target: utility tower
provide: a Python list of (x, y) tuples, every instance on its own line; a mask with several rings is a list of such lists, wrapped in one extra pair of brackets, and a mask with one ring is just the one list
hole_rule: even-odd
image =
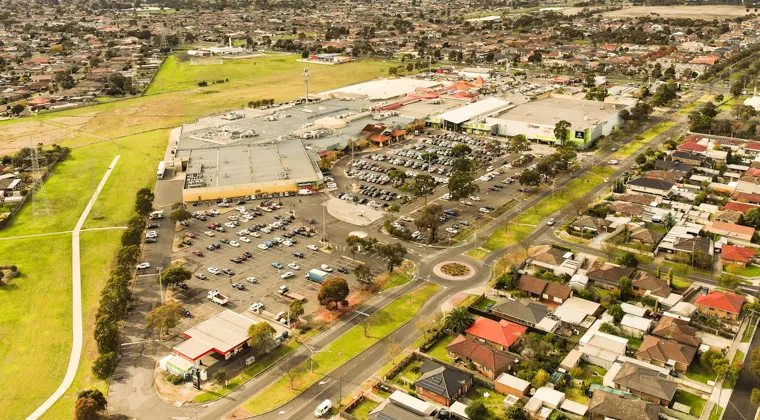
[(46, 216), (50, 214), (49, 204), (44, 185), (43, 173), (42, 173), (39, 161), (39, 149), (35, 146), (31, 146), (31, 154), (29, 158), (31, 160), (32, 172), (36, 177), (34, 181), (34, 191), (32, 194), (32, 206), (34, 219), (40, 216)]
[(305, 102), (308, 106), (309, 84), (309, 73), (308, 68), (304, 68), (303, 74), (305, 86)]

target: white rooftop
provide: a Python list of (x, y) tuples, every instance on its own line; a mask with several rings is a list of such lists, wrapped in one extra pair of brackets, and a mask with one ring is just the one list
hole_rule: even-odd
[(530, 382), (524, 380), (512, 375), (506, 373), (502, 373), (495, 381), (511, 388), (519, 390), (525, 390), (530, 386)]
[(554, 311), (554, 315), (558, 317), (561, 321), (573, 325), (577, 325), (581, 324), (587, 315), (584, 313), (570, 308), (563, 305), (558, 308)]
[(638, 330), (647, 331), (651, 327), (652, 321), (648, 319), (629, 314), (626, 314), (621, 321), (621, 325)]
[(184, 333), (189, 339), (175, 347), (174, 350), (187, 358), (194, 360), (208, 353), (213, 350), (221, 354), (225, 354), (247, 340), (249, 327), (257, 322), (242, 315), (229, 310), (225, 310), (205, 321), (188, 330)]
[(565, 398), (565, 393), (546, 387), (542, 387), (537, 389), (533, 397), (534, 398), (539, 400), (543, 403), (551, 407), (556, 408), (560, 407)]
[(423, 80), (408, 78), (398, 78), (394, 79), (383, 79), (375, 80), (344, 87), (321, 93), (321, 95), (329, 96), (336, 93), (352, 94), (365, 96), (372, 100), (379, 100), (395, 98), (412, 92), (419, 87), (428, 88), (441, 85), (441, 82)]
[(490, 97), (483, 100), (476, 102), (467, 105), (444, 113), (439, 116), (441, 119), (454, 124), (460, 124), (469, 120), (489, 114), (503, 109), (509, 106), (510, 102), (494, 97)]
[(574, 310), (580, 312), (584, 313), (586, 315), (593, 315), (597, 311), (600, 306), (600, 304), (577, 297), (569, 297), (560, 307)]
[(422, 400), (397, 390), (392, 393), (389, 397), (390, 401), (399, 406), (408, 408), (419, 413), (432, 413), (435, 408), (430, 404)]
[(624, 302), (620, 304), (622, 311), (627, 314), (631, 314), (639, 317), (643, 317), (646, 314), (647, 310), (646, 308), (637, 306), (627, 303)]

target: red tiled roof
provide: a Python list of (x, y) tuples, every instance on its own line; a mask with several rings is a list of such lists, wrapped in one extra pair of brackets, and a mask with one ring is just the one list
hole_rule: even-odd
[(513, 344), (527, 331), (526, 327), (503, 320), (497, 322), (486, 318), (479, 317), (475, 321), (465, 332), (471, 335), (502, 346), (509, 347)]
[(703, 145), (698, 144), (695, 142), (685, 142), (678, 146), (679, 151), (680, 150), (685, 150), (697, 152), (702, 152), (707, 150), (707, 147)]
[(749, 142), (744, 145), (744, 149), (755, 150), (760, 150), (760, 143), (756, 142)]
[(754, 208), (758, 208), (758, 206), (750, 204), (735, 202), (728, 202), (724, 207), (725, 210), (731, 210), (739, 212), (744, 213), (749, 210)]
[(503, 370), (516, 362), (516, 358), (508, 353), (498, 350), (472, 339), (460, 335), (445, 348), (451, 353), (463, 358), (468, 359), (485, 367), (492, 372), (499, 372)]
[(697, 306), (701, 305), (731, 313), (739, 313), (745, 300), (743, 296), (733, 293), (726, 293), (714, 291), (706, 295), (700, 295), (695, 302)]
[(721, 251), (722, 259), (732, 261), (746, 263), (756, 255), (756, 251), (752, 249), (740, 246), (728, 245), (724, 245)]
[(760, 203), (760, 194), (748, 193), (740, 192), (736, 192), (732, 194), (732, 199), (739, 201), (751, 203)]

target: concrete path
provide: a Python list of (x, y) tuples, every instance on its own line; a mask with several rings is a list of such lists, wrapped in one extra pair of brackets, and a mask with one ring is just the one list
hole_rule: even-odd
[[(21, 239), (39, 237), (51, 236), (72, 233), (75, 231), (61, 231), (59, 232), (54, 232), (37, 234), (16, 236), (0, 238), (0, 240), (6, 240)], [(80, 229), (81, 232), (92, 231), (106, 230), (121, 229), (126, 229), (126, 226), (118, 226), (114, 227), (105, 227), (84, 229)]]
[(85, 222), (100, 193), (121, 155), (116, 155), (80, 217), (72, 233), (72, 289), (73, 339), (70, 357), (66, 373), (62, 382), (53, 394), (26, 419), (35, 420), (42, 416), (68, 389), (73, 382), (78, 368), (81, 355), (83, 340), (81, 290), (80, 245), (80, 233)]

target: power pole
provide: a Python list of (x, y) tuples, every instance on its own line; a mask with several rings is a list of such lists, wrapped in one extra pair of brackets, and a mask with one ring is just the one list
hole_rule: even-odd
[(33, 176), (37, 176), (34, 182), (34, 188), (32, 196), (32, 200), (33, 216), (35, 219), (40, 216), (46, 216), (50, 214), (49, 204), (44, 185), (44, 177), (47, 172), (47, 168), (44, 174), (42, 172), (39, 160), (39, 151), (36, 145), (32, 145), (30, 158), (31, 162)]
[(309, 72), (308, 68), (304, 68), (303, 74), (305, 86), (305, 104), (308, 105), (309, 95)]

